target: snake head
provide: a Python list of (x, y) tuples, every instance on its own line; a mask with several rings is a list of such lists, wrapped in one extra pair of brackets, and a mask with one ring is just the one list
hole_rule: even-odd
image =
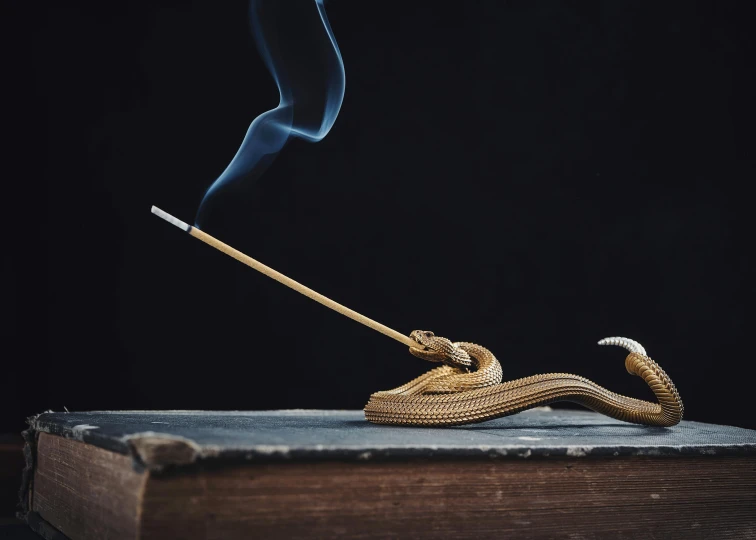
[(459, 348), (448, 339), (434, 335), (434, 333), (429, 331), (415, 330), (410, 334), (410, 338), (419, 344), (425, 346), (424, 350), (414, 348), (410, 347), (410, 353), (415, 356), (424, 360), (432, 362), (441, 363), (455, 367), (468, 367), (472, 365), (472, 360), (467, 352)]

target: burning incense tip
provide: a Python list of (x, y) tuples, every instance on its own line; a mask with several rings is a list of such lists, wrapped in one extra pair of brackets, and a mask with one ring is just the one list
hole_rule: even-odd
[(158, 216), (207, 244), (303, 295), (349, 318), (398, 341), (410, 347), (422, 350), (424, 346), (410, 338), (386, 326), (342, 305), (299, 283), (228, 245), (199, 229), (191, 226), (156, 207), (152, 205), (152, 213)]
[(151, 209), (152, 213), (160, 217), (166, 221), (178, 227), (186, 232), (190, 232), (192, 228), (191, 226), (169, 214), (153, 205)]

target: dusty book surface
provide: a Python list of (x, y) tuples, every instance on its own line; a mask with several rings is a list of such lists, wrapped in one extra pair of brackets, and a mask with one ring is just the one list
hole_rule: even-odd
[(140, 411), (45, 413), (31, 420), (31, 430), (72, 438), (116, 452), (135, 455), (148, 467), (191, 463), (198, 459), (235, 458), (254, 460), (321, 458), (357, 459), (423, 457), (479, 457), (483, 456), (521, 458), (533, 456), (565, 456), (694, 455), (703, 454), (734, 455), (756, 451), (756, 431), (739, 428), (684, 421), (671, 429), (633, 425), (590, 412), (542, 408), (479, 424), (438, 429), (376, 426), (366, 422), (361, 411), (300, 410), (240, 412), (176, 411)]

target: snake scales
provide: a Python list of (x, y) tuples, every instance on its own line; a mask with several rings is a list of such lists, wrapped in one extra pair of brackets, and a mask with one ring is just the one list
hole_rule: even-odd
[(659, 404), (615, 394), (583, 377), (562, 373), (542, 374), (502, 383), (502, 369), (500, 363), (488, 349), (472, 343), (459, 342), (455, 343), (426, 331), (416, 330), (410, 335), (411, 339), (424, 346), (423, 350), (410, 348), (410, 353), (421, 359), (444, 364), (395, 389), (376, 392), (370, 398), (364, 410), (367, 420), (381, 424), (424, 426), (446, 426), (474, 423), (509, 415), (557, 401), (571, 401), (616, 419), (634, 423), (657, 426), (673, 426), (681, 421), (683, 413), (683, 405), (675, 386), (660, 366), (646, 355), (645, 351), (639, 343), (625, 338), (607, 338), (600, 341), (599, 345), (618, 345), (630, 351), (624, 363), (627, 371), (642, 378), (655, 394)]

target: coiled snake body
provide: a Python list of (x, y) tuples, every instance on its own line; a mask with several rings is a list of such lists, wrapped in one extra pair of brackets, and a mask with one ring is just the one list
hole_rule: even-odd
[(455, 343), (426, 331), (413, 331), (410, 338), (424, 346), (424, 350), (411, 348), (410, 352), (419, 358), (444, 364), (395, 389), (377, 392), (371, 396), (364, 410), (367, 420), (381, 424), (425, 426), (447, 426), (474, 423), (509, 415), (558, 401), (571, 401), (613, 418), (634, 423), (657, 426), (673, 426), (681, 421), (683, 413), (683, 405), (675, 386), (661, 367), (647, 356), (641, 344), (626, 338), (607, 338), (600, 341), (599, 345), (618, 345), (630, 351), (624, 363), (627, 371), (642, 378), (655, 394), (658, 404), (613, 393), (589, 380), (572, 374), (560, 373), (542, 374), (502, 383), (502, 369), (500, 363), (488, 349), (472, 343), (459, 342)]

